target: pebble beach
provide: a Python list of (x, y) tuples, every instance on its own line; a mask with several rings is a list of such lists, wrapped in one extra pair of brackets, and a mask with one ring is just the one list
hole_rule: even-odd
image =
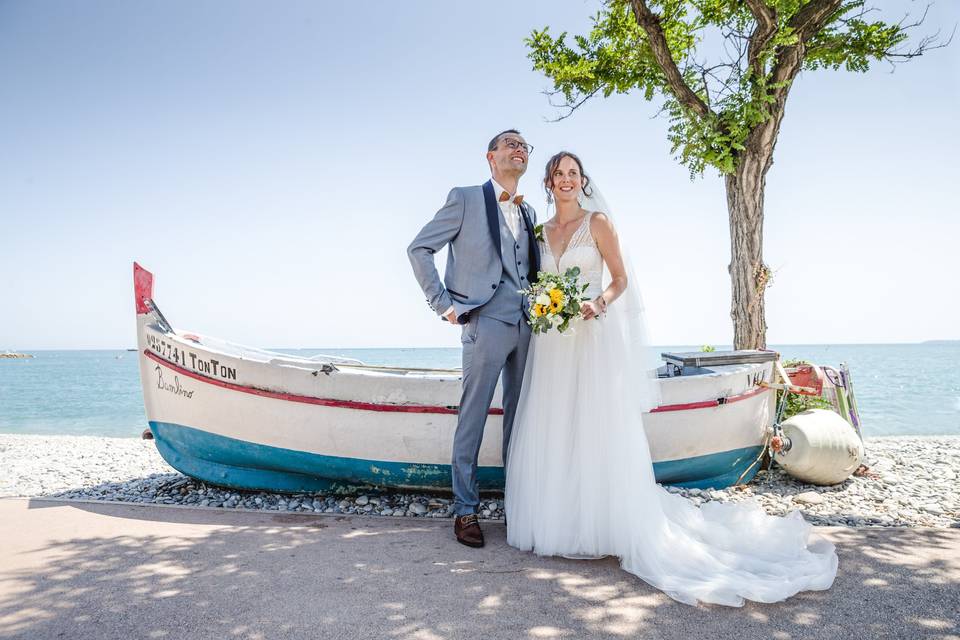
[[(440, 518), (452, 517), (450, 495), (397, 492), (370, 492), (354, 495), (286, 494), (225, 489), (189, 478), (172, 469), (160, 456), (153, 442), (129, 438), (0, 434), (0, 497), (50, 497), (66, 500), (91, 500), (191, 506), (205, 508), (268, 510), (272, 511)], [(869, 472), (829, 487), (810, 485), (789, 477), (779, 466), (759, 473), (749, 484), (718, 490), (667, 488), (696, 503), (755, 500), (770, 514), (781, 515), (797, 509), (813, 525), (861, 527), (960, 527), (960, 494), (957, 490), (960, 467), (960, 436), (895, 436), (865, 439)], [(482, 503), (480, 517), (486, 519), (502, 519), (502, 496), (489, 496)]]

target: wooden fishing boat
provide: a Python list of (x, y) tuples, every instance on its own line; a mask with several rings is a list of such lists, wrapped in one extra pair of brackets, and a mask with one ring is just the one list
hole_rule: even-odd
[[(345, 491), (371, 486), (396, 489), (449, 490), (451, 453), (461, 387), (460, 370), (417, 369), (366, 365), (355, 360), (328, 356), (305, 358), (242, 346), (199, 334), (173, 329), (153, 300), (153, 274), (134, 263), (138, 351), (148, 430), (162, 456), (171, 466), (202, 481), (234, 488), (292, 492)], [(643, 418), (658, 482), (692, 487), (721, 487), (750, 480), (759, 466), (753, 463), (761, 453), (774, 417), (774, 392), (758, 383), (772, 381), (775, 352), (750, 351), (666, 355), (666, 363), (659, 371), (663, 403)], [(482, 490), (502, 490), (504, 477), (500, 456), (502, 410), (499, 389), (489, 414), (479, 458), (479, 480)]]

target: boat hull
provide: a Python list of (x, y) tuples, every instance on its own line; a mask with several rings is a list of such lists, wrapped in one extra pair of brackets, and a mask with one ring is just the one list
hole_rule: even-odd
[[(240, 489), (293, 492), (350, 491), (372, 487), (412, 490), (450, 491), (450, 462), (461, 384), (458, 371), (395, 369), (324, 363), (241, 347), (206, 337), (172, 331), (147, 305), (138, 305), (138, 346), (146, 415), (158, 451), (173, 468), (205, 482)], [(757, 387), (757, 382), (771, 379), (772, 363), (719, 367), (716, 373), (661, 380), (663, 404), (643, 419), (658, 482), (697, 488), (721, 487), (752, 478), (773, 413), (773, 392)], [(500, 457), (502, 414), (498, 389), (487, 422), (479, 456), (478, 479), (482, 491), (502, 491), (504, 478)], [(138, 289), (138, 300), (152, 297), (152, 281)]]
[[(149, 422), (160, 453), (169, 464), (183, 473), (209, 483), (237, 489), (291, 492), (351, 492), (372, 487), (412, 490), (450, 491), (451, 468), (448, 464), (400, 463), (311, 453), (252, 443), (209, 433), (202, 430), (169, 423)], [(734, 484), (762, 450), (756, 446), (679, 460), (655, 462), (653, 466), (658, 483), (701, 488), (723, 487)], [(479, 466), (477, 475), (481, 491), (502, 491), (505, 482), (502, 466)]]

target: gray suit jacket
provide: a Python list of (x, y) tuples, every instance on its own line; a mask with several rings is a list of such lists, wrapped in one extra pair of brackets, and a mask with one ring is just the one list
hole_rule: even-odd
[[(452, 305), (460, 322), (464, 322), (470, 312), (490, 300), (499, 285), (503, 268), (501, 257), (500, 228), (501, 213), (490, 181), (480, 186), (456, 187), (450, 191), (446, 203), (424, 227), (409, 246), (407, 252), (415, 274), (430, 307), (439, 315)], [(529, 282), (534, 282), (539, 268), (539, 252), (533, 229), (536, 224), (536, 213), (530, 205), (522, 203), (521, 212), (531, 249)], [(449, 249), (443, 283), (440, 278), (434, 262), (434, 253), (448, 245)]]

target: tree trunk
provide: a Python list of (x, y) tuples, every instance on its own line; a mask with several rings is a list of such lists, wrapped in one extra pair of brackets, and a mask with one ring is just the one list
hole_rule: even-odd
[(794, 78), (801, 68), (804, 48), (801, 44), (788, 49), (782, 54), (773, 75), (779, 87), (773, 92), (774, 102), (770, 107), (770, 117), (751, 132), (745, 142), (745, 149), (738, 159), (735, 172), (725, 176), (731, 243), (731, 262), (728, 268), (732, 283), (731, 317), (734, 325), (734, 349), (766, 349), (766, 330), (764, 294), (772, 274), (763, 260), (763, 234), (764, 200), (766, 174), (772, 166), (774, 150), (785, 111), (785, 103)]
[(748, 150), (741, 158), (735, 173), (726, 175), (725, 180), (730, 227), (731, 247), (731, 262), (728, 268), (732, 283), (732, 297), (731, 316), (734, 327), (734, 349), (766, 349), (766, 329), (764, 299), (764, 292), (771, 274), (763, 259), (763, 221), (765, 174), (771, 163), (773, 150), (771, 144), (766, 153)]

